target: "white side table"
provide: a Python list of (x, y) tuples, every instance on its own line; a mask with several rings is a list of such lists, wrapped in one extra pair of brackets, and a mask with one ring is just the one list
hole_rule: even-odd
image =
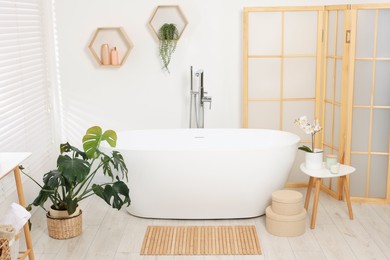
[[(22, 183), (20, 174), (19, 165), (32, 154), (30, 153), (16, 152), (14, 153), (0, 153), (0, 181), (4, 177), (8, 175), (9, 173), (13, 172), (14, 174), (19, 202), (20, 206), (26, 207), (26, 203), (25, 201)], [(32, 243), (28, 223), (24, 224), (24, 234), (27, 248), (26, 251), (19, 252), (20, 254), (17, 259), (24, 259), (28, 256), (30, 260), (34, 260), (34, 255)]]
[(315, 183), (315, 189), (316, 189), (311, 222), (311, 229), (315, 228), (316, 219), (318, 204), (321, 183), (322, 179), (326, 178), (330, 178), (339, 177), (341, 180), (344, 191), (349, 212), (350, 219), (353, 219), (353, 215), (351, 203), (350, 198), (349, 185), (346, 176), (352, 173), (356, 170), (355, 168), (347, 165), (340, 164), (339, 173), (333, 174), (327, 169), (323, 165), (322, 169), (313, 170), (306, 168), (304, 162), (300, 166), (301, 171), (310, 176), (310, 178), (307, 190), (305, 204), (304, 206), (307, 211), (310, 200), (310, 196), (313, 183)]

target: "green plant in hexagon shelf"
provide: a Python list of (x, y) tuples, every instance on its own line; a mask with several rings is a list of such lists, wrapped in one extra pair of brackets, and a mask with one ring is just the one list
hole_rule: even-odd
[[(96, 195), (104, 200), (106, 203), (119, 210), (124, 205), (130, 205), (129, 189), (123, 180), (128, 178), (128, 170), (122, 155), (117, 151), (112, 151), (112, 154), (106, 154), (100, 150), (100, 146), (101, 142), (105, 141), (112, 147), (116, 146), (117, 137), (116, 132), (112, 130), (108, 130), (103, 133), (99, 126), (93, 126), (87, 130), (82, 140), (83, 144), (83, 151), (67, 143), (61, 144), (56, 168), (43, 175), (43, 186), (23, 171), (23, 173), (35, 182), (41, 189), (38, 195), (32, 203), (26, 207), (30, 211), (32, 206), (39, 206), (45, 209), (44, 204), (48, 199), (51, 203), (51, 209), (59, 211), (66, 211), (67, 215), (77, 214), (76, 209), (78, 208), (79, 202), (91, 196)], [(93, 182), (94, 178), (99, 174), (103, 174), (110, 177), (112, 180), (105, 183), (99, 184)]]
[(168, 65), (170, 64), (171, 58), (172, 55), (176, 48), (178, 39), (179, 39), (179, 33), (177, 28), (175, 24), (171, 24), (165, 23), (160, 28), (158, 33), (159, 43), (159, 54), (163, 63), (163, 68), (167, 71), (169, 72)]

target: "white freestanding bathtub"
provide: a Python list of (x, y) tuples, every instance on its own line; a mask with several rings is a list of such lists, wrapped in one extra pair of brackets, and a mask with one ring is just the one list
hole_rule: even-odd
[(300, 138), (293, 134), (281, 131), (260, 129), (174, 129), (170, 130), (137, 130), (118, 133), (118, 143), (115, 149), (122, 153), (129, 170), (129, 183), (131, 203), (127, 210), (133, 215), (148, 218), (193, 219), (215, 219), (256, 217), (265, 213), (265, 208), (270, 204), (272, 192), (284, 187), (296, 155), (297, 148)]

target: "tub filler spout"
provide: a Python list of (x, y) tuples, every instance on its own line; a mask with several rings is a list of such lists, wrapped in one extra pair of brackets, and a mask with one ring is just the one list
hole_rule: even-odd
[[(204, 89), (204, 71), (201, 69), (197, 71), (193, 75), (193, 70), (192, 65), (190, 69), (191, 75), (191, 85), (190, 83), (191, 88), (190, 95), (191, 93), (190, 106), (190, 115), (189, 128), (204, 128), (204, 107), (205, 103), (209, 103), (209, 110), (211, 107), (212, 97), (206, 96), (207, 92)], [(195, 82), (197, 84), (194, 84), (194, 80)], [(194, 77), (192, 77), (195, 76), (195, 80)]]

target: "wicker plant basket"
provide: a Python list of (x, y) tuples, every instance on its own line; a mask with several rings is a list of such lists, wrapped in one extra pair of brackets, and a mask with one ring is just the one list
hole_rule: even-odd
[(45, 215), (47, 216), (47, 223), (49, 236), (55, 239), (67, 239), (72, 238), (78, 236), (82, 233), (82, 212), (80, 209), (80, 214), (76, 216), (69, 218), (52, 218), (49, 214)]
[(0, 260), (11, 260), (11, 256), (9, 244), (8, 240), (4, 238), (0, 238)]

